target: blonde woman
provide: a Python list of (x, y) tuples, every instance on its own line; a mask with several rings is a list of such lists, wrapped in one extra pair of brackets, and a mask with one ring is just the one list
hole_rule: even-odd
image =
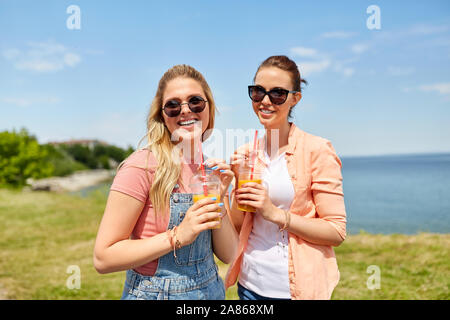
[[(206, 198), (193, 204), (188, 181), (198, 170), (199, 165), (196, 145), (208, 137), (208, 130), (214, 127), (215, 105), (211, 91), (203, 76), (195, 69), (186, 65), (177, 65), (168, 70), (161, 79), (148, 116), (147, 125), (148, 146), (133, 153), (121, 165), (113, 182), (96, 240), (94, 252), (94, 264), (99, 274), (127, 270), (122, 299), (225, 299), (224, 284), (219, 276), (213, 253), (224, 263), (230, 263), (235, 254), (238, 240), (237, 234), (228, 217), (226, 210), (229, 206), (226, 191), (234, 175), (224, 160), (209, 159), (208, 164), (213, 167), (221, 182), (221, 198), (226, 203), (215, 203), (213, 199)], [(211, 220), (221, 216), (221, 228), (212, 230), (219, 222)], [(191, 148), (178, 148), (182, 144)]]

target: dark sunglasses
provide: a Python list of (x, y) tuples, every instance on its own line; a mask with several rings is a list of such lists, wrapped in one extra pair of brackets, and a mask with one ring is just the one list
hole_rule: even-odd
[(166, 102), (162, 109), (168, 117), (174, 117), (178, 116), (181, 112), (181, 107), (183, 104), (187, 104), (190, 110), (195, 113), (199, 113), (203, 111), (205, 109), (206, 103), (207, 101), (202, 98), (203, 97), (197, 96), (193, 96), (187, 101), (189, 102), (182, 103), (178, 100), (174, 99)]
[(273, 104), (280, 105), (284, 103), (287, 99), (289, 93), (296, 93), (299, 91), (288, 90), (280, 88), (276, 88), (269, 90), (271, 91), (266, 91), (263, 87), (255, 85), (249, 85), (248, 88), (249, 97), (250, 97), (252, 101), (257, 102), (261, 102), (264, 98), (267, 94), (268, 95), (270, 100)]

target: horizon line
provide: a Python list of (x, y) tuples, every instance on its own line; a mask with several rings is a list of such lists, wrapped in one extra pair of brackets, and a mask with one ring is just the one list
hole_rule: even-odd
[(427, 151), (423, 152), (415, 152), (395, 153), (384, 153), (380, 154), (362, 155), (346, 155), (338, 156), (343, 159), (346, 158), (360, 158), (379, 157), (385, 157), (406, 156), (421, 156), (425, 155), (429, 156), (434, 155), (450, 155), (450, 151), (432, 151), (428, 152)]

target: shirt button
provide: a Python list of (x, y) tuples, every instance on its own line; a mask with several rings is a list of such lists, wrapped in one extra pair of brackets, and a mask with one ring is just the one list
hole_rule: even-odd
[(179, 200), (178, 195), (174, 195), (173, 197), (173, 201), (177, 203)]

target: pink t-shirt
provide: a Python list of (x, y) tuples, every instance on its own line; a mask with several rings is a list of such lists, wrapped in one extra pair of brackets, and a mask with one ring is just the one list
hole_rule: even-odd
[[(170, 213), (169, 209), (164, 213), (160, 212), (156, 213), (150, 200), (149, 193), (153, 179), (157, 166), (157, 161), (153, 154), (146, 149), (139, 149), (128, 157), (118, 172), (115, 177), (110, 190), (117, 191), (128, 195), (144, 203), (145, 204), (133, 230), (131, 235), (131, 239), (138, 239), (149, 238), (153, 236), (166, 231), (170, 217)], [(182, 164), (181, 176), (183, 181), (185, 182), (186, 188), (179, 182), (180, 188), (178, 192), (184, 193), (189, 191), (187, 186), (191, 177), (197, 170), (197, 165)], [(137, 272), (144, 275), (154, 275), (158, 265), (157, 259), (146, 264), (134, 269)]]

